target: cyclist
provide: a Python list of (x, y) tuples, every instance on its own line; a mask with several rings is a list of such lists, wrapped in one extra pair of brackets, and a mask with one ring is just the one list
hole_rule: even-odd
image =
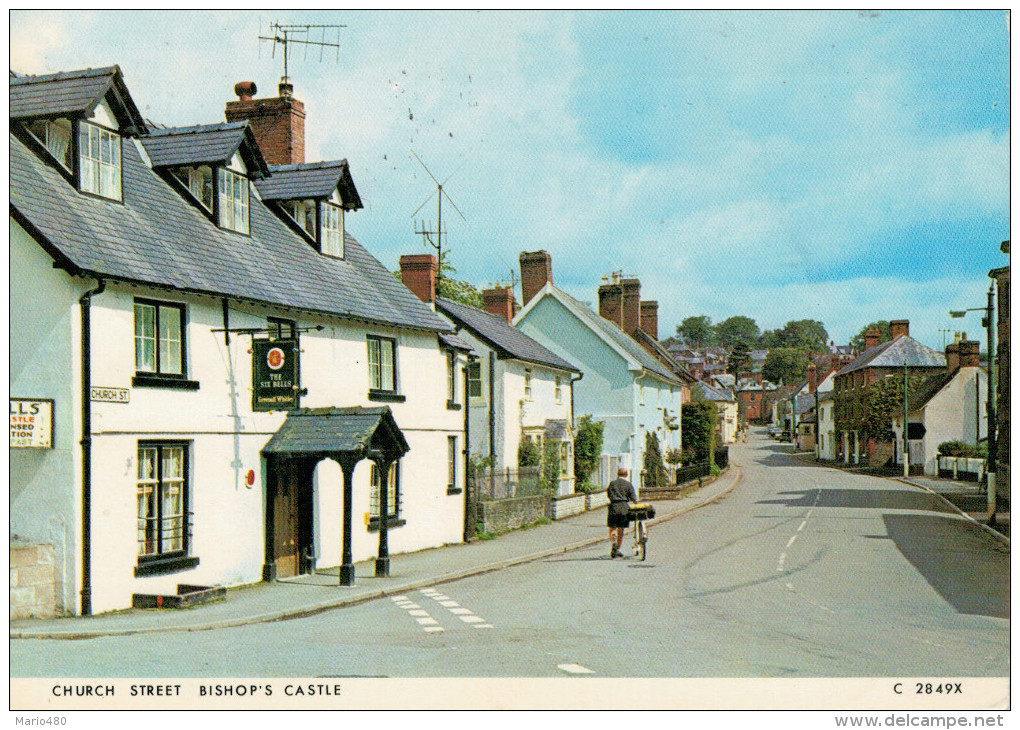
[(620, 549), (623, 539), (624, 532), (629, 523), (628, 516), (628, 503), (637, 501), (637, 497), (634, 487), (631, 482), (627, 480), (628, 472), (626, 468), (620, 467), (618, 471), (617, 478), (610, 483), (607, 490), (607, 495), (610, 501), (607, 516), (607, 523), (611, 545), (611, 558), (621, 557), (622, 553)]

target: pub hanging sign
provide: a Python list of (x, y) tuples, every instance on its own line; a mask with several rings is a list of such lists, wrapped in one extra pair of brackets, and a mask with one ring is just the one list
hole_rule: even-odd
[(264, 411), (290, 410), (298, 407), (299, 392), (298, 377), (298, 343), (294, 340), (253, 340), (252, 347), (253, 371), (253, 411)]

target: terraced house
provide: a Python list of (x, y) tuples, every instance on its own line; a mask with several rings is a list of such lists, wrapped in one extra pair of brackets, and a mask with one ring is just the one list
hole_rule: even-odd
[(274, 99), (254, 99), (254, 83), (238, 84), (224, 123), (167, 130), (143, 119), (117, 67), (44, 76), (12, 76), (10, 84), (11, 411), (23, 413), (11, 440), (10, 520), (12, 547), (38, 546), (39, 565), (25, 565), (23, 573), (50, 577), (32, 582), (34, 613), (92, 613), (129, 607), (140, 596), (174, 594), (182, 586), (225, 586), (278, 579), (333, 565), (341, 585), (354, 583), (353, 562), (377, 556), (376, 570), (388, 569), (388, 555), (463, 540), (464, 412), (447, 392), (448, 377), (466, 365), (466, 346), (447, 323), (403, 286), (347, 230), (346, 217), (363, 207), (346, 160), (304, 163), (304, 110), (285, 82)]

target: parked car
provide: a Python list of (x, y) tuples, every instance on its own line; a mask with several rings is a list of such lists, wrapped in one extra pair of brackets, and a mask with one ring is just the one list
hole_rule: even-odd
[(783, 430), (779, 437), (779, 442), (792, 442), (792, 436), (790, 430)]
[(770, 425), (767, 430), (770, 437), (775, 438), (779, 436), (782, 431), (781, 427), (774, 425)]

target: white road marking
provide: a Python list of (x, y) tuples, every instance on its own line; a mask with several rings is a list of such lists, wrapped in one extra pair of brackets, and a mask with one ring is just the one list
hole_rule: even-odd
[(461, 620), (467, 623), (479, 623), (484, 622), (484, 619), (478, 616), (472, 615), (459, 616)]
[(484, 623), (481, 624), (474, 624), (473, 627), (475, 628), (484, 629), (488, 628), (489, 629), (495, 628), (492, 624)]
[(594, 674), (594, 671), (575, 663), (571, 664), (563, 664), (557, 665), (559, 669), (565, 672), (573, 674)]
[(444, 628), (440, 626), (424, 626), (423, 629), (426, 632), (443, 632)]
[(797, 538), (797, 534), (794, 534), (790, 539), (787, 544), (786, 546), (787, 548), (791, 547), (796, 540)]
[(450, 600), (446, 601), (440, 601), (440, 605), (449, 608), (454, 607), (458, 607), (460, 604), (455, 601)]
[(424, 617), (422, 618), (417, 618), (416, 621), (423, 626), (428, 625), (435, 625), (439, 623), (436, 619), (429, 617)]
[(408, 613), (412, 616), (429, 616), (428, 612), (424, 610), (409, 610)]
[(452, 608), (447, 610), (456, 615), (461, 615), (472, 614), (473, 612), (468, 609), (464, 608)]
[(482, 617), (476, 615), (469, 609), (462, 607), (458, 602), (453, 600), (448, 596), (442, 594), (436, 591), (431, 591), (427, 589), (422, 589), (421, 592), (441, 605), (464, 622), (477, 628), (495, 628)]

